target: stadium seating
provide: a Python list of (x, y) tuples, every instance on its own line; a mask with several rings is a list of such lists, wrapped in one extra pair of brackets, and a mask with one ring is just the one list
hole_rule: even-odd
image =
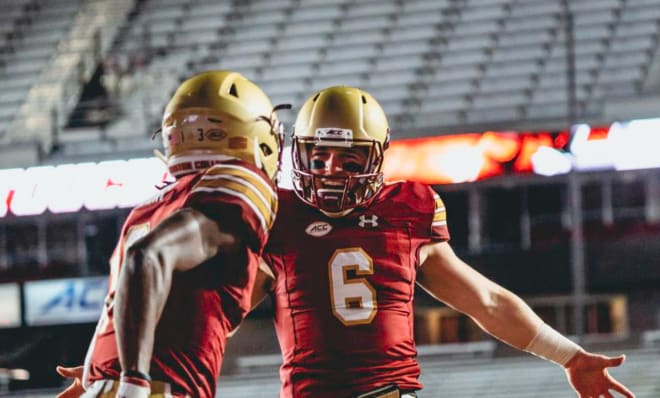
[(0, 44), (0, 80), (3, 91), (0, 101), (0, 144), (7, 145), (18, 141), (35, 143), (35, 151), (49, 152), (54, 143), (54, 132), (73, 108), (83, 87), (81, 83), (90, 74), (115, 35), (119, 22), (123, 20), (132, 2), (128, 0), (113, 1), (109, 0), (97, 0), (85, 2), (77, 0), (62, 0), (48, 1), (42, 0), (24, 1), (2, 0), (0, 7), (9, 8), (11, 12), (3, 15), (3, 29), (12, 28), (3, 35), (3, 40)]
[[(123, 117), (108, 126), (105, 137), (123, 139), (137, 130), (147, 133), (158, 119), (164, 103), (180, 79), (196, 71), (213, 68), (237, 69), (264, 86), (276, 103), (288, 102), (297, 107), (312, 91), (335, 83), (362, 86), (381, 100), (394, 128), (413, 136), (455, 130), (549, 120), (562, 127), (569, 113), (566, 10), (561, 1), (412, 0), (403, 2), (316, 0), (257, 0), (231, 3), (206, 0), (126, 0), (115, 3), (115, 16), (95, 23), (104, 32), (107, 43), (99, 55), (106, 61), (118, 59), (124, 63)], [(63, 125), (82, 87), (71, 79), (75, 64), (48, 74), (50, 83), (35, 81), (34, 76), (43, 75), (62, 54), (72, 55), (70, 41), (77, 21), (88, 21), (107, 8), (108, 0), (96, 0), (82, 10), (79, 0), (58, 0), (54, 2), (1, 0), (7, 12), (3, 14), (0, 71), (3, 90), (0, 94), (0, 143), (38, 139), (47, 153), (52, 143), (51, 130)], [(628, 98), (651, 92), (660, 85), (658, 52), (660, 8), (655, 0), (628, 2), (621, 0), (581, 0), (570, 2), (575, 50), (576, 116), (583, 120), (603, 118), (606, 101), (619, 97)], [(44, 112), (44, 101), (60, 113), (54, 126), (49, 112)], [(60, 141), (79, 141), (71, 135), (60, 134)], [(71, 59), (85, 59), (82, 50)], [(287, 113), (282, 118), (289, 123), (293, 116)], [(89, 134), (87, 138), (98, 140), (99, 134)], [(89, 70), (78, 77), (89, 77)]]

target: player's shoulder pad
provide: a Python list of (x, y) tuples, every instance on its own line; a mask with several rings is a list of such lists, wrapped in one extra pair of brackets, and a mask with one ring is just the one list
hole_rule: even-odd
[[(446, 213), (445, 206), (439, 194), (428, 185), (423, 183), (406, 181), (393, 184), (387, 186), (387, 191), (384, 192), (385, 198), (385, 203), (388, 203), (388, 209), (397, 217), (406, 218), (413, 221), (415, 225), (419, 225), (426, 232), (430, 222), (431, 228), (446, 228)], [(393, 208), (397, 210), (391, 210)]]
[(409, 181), (396, 181), (398, 182), (389, 183), (384, 186), (382, 195), (382, 199), (391, 202), (396, 203), (416, 211), (425, 213), (434, 209), (434, 202), (439, 196), (429, 185), (417, 182)]

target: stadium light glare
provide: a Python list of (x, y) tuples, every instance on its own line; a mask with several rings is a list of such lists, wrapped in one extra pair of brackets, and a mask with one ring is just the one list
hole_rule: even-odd
[(612, 147), (617, 148), (613, 163), (616, 170), (625, 170), (651, 168), (660, 167), (660, 158), (657, 153), (660, 146), (660, 118), (652, 119), (641, 119), (620, 123), (618, 122), (611, 125), (609, 139), (612, 143)]
[(540, 147), (531, 157), (534, 173), (545, 176), (551, 176), (565, 174), (571, 171), (572, 167), (572, 160), (569, 156), (553, 148), (547, 147)]

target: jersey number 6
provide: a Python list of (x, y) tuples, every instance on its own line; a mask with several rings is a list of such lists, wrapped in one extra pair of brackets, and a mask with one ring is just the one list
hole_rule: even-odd
[(337, 249), (333, 254), (329, 262), (329, 280), (333, 315), (347, 326), (366, 324), (371, 323), (377, 312), (376, 291), (364, 276), (374, 274), (372, 258), (361, 248), (347, 248), (345, 249)]

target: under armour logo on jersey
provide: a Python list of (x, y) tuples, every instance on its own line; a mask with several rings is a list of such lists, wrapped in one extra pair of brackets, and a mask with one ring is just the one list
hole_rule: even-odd
[(368, 228), (373, 228), (378, 227), (378, 216), (374, 215), (368, 216), (362, 215), (359, 217), (359, 221), (358, 225), (363, 228), (370, 227)]

